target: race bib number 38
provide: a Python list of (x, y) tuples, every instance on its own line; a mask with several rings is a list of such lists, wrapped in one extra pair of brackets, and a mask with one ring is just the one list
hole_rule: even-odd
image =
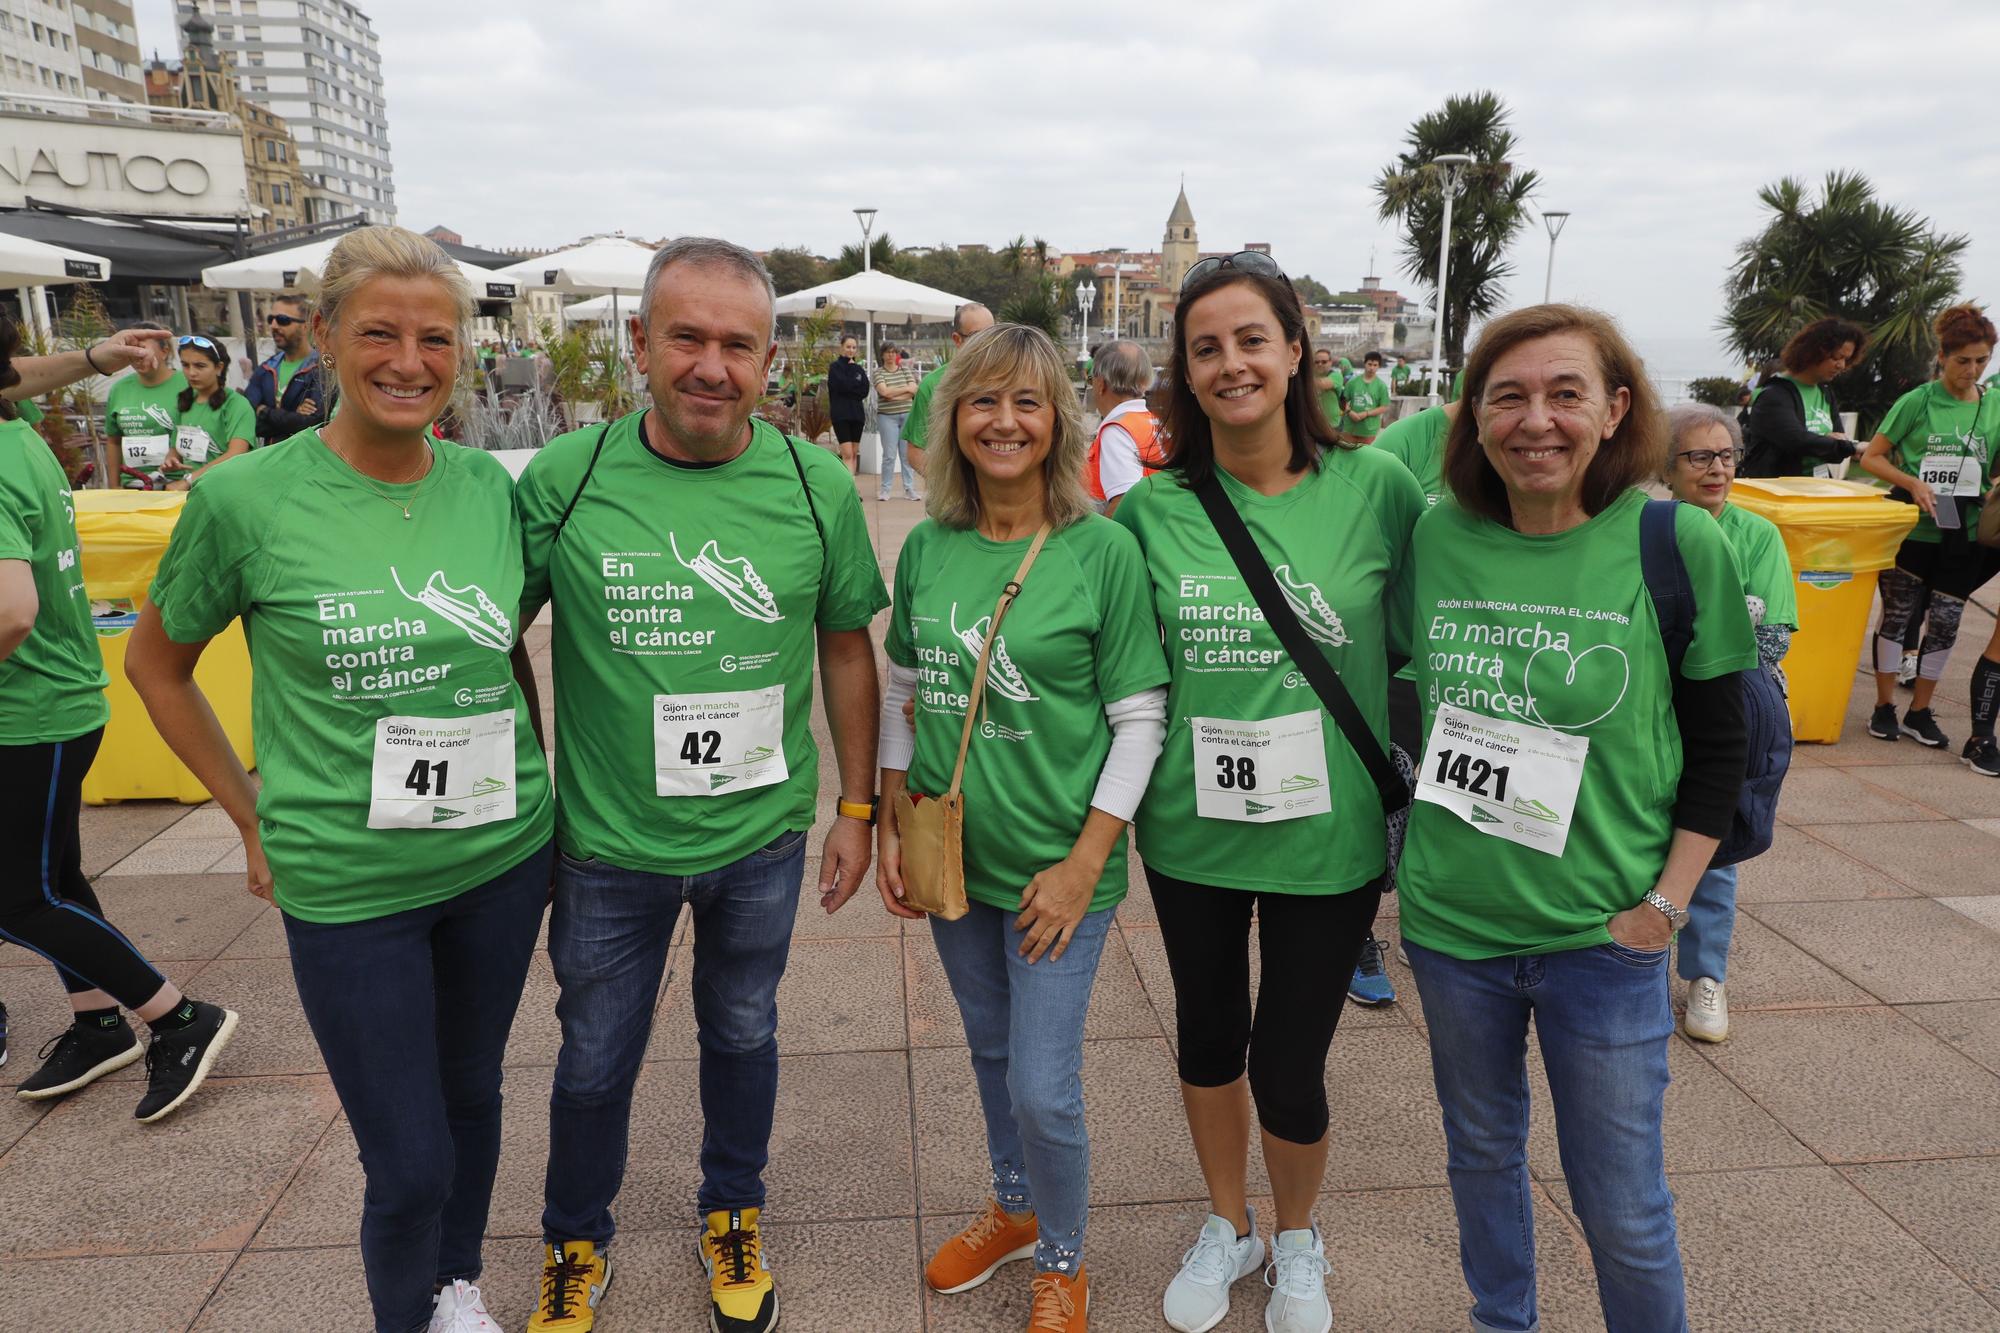
[(723, 795), (785, 782), (789, 775), (783, 747), (784, 717), (784, 686), (778, 685), (759, 690), (654, 696), (656, 791), (660, 797)]
[(391, 715), (376, 723), (368, 828), (461, 829), (514, 818), (516, 811), (514, 709), (448, 719)]
[(1564, 853), (1589, 748), (1589, 739), (1516, 721), (1501, 721), (1442, 704), (1437, 711), (1418, 773), (1416, 799), (1445, 807), (1478, 831), (1557, 857)]
[(1322, 728), (1322, 713), (1317, 709), (1265, 720), (1238, 720), (1192, 716), (1196, 812), (1199, 817), (1262, 823), (1302, 818), (1331, 810)]

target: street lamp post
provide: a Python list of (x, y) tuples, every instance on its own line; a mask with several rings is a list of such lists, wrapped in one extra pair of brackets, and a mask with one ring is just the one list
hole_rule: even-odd
[(1473, 158), (1466, 154), (1443, 154), (1433, 159), (1433, 165), (1443, 170), (1443, 177), (1440, 183), (1443, 195), (1443, 207), (1436, 311), (1433, 336), (1430, 406), (1438, 406), (1442, 401), (1440, 379), (1442, 375), (1442, 338), (1446, 309), (1449, 251), (1453, 205), (1465, 168), (1473, 163)]
[(1123, 246), (1111, 252), (1114, 256), (1113, 268), (1114, 288), (1111, 310), (1111, 318), (1114, 339), (1123, 339), (1122, 300), (1122, 286)]
[[(869, 238), (878, 209), (872, 208), (855, 208), (853, 211), (862, 228), (864, 241), (862, 249), (863, 272), (872, 271), (872, 258)], [(864, 357), (868, 365), (874, 365), (872, 309), (865, 316), (865, 330)]]
[(1557, 239), (1570, 215), (1569, 211), (1559, 210), (1545, 210), (1542, 215), (1548, 233), (1550, 245), (1545, 280), (1544, 304), (1551, 301), (1553, 262)]
[(1082, 321), (1077, 359), (1080, 365), (1088, 361), (1088, 321), (1090, 308), (1097, 294), (1095, 284), (1087, 280), (1076, 286), (1075, 290), (1077, 303)]

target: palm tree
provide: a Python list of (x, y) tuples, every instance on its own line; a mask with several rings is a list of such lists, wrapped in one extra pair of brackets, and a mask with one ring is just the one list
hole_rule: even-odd
[(1515, 171), (1511, 159), (1518, 145), (1508, 123), (1508, 108), (1495, 93), (1483, 92), (1447, 98), (1442, 108), (1415, 121), (1405, 138), (1406, 147), (1378, 178), (1379, 218), (1403, 223), (1402, 268), (1411, 277), (1430, 286), (1435, 303), (1442, 222), (1443, 171), (1433, 164), (1440, 155), (1464, 153), (1475, 161), (1464, 173), (1462, 188), (1454, 204), (1449, 276), (1451, 287), (1444, 305), (1444, 346), (1447, 362), (1460, 364), (1470, 321), (1497, 310), (1512, 267), (1503, 257), (1512, 238), (1527, 220), (1527, 201), (1540, 181), (1536, 171)]
[(1931, 322), (1957, 291), (1962, 274), (1958, 256), (1968, 247), (1968, 237), (1932, 232), (1927, 218), (1882, 203), (1864, 175), (1832, 171), (1814, 199), (1804, 181), (1788, 177), (1758, 191), (1769, 218), (1761, 232), (1741, 243), (1724, 287), (1729, 304), (1718, 325), (1733, 349), (1753, 364), (1776, 356), (1792, 335), (1809, 322), (1830, 315), (1851, 319), (1870, 331), (1868, 356), (1835, 384), (1843, 405), (1859, 410), (1864, 437), (1899, 394), (1928, 377), (1933, 352)]
[[(828, 267), (826, 280), (834, 280), (863, 271), (862, 248), (854, 243), (842, 247), (840, 254)], [(872, 269), (893, 272), (898, 272), (897, 253), (890, 237), (886, 232), (870, 241), (869, 249)]]

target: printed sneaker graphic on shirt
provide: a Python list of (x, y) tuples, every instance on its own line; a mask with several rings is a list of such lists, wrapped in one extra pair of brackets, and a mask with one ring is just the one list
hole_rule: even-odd
[(716, 541), (710, 538), (691, 561), (680, 554), (674, 534), (669, 532), (670, 545), (677, 561), (699, 577), (726, 600), (733, 609), (745, 617), (765, 623), (776, 623), (784, 618), (771, 591), (747, 557), (726, 557), (720, 551)]
[(480, 587), (472, 583), (460, 588), (449, 584), (442, 571), (435, 571), (416, 593), (411, 593), (395, 568), (391, 567), (392, 581), (406, 598), (441, 616), (465, 631), (475, 644), (499, 652), (508, 652), (514, 644), (511, 621)]
[[(995, 692), (1017, 702), (1032, 702), (1038, 699), (1006, 652), (1004, 633), (995, 640), (988, 667), (987, 686)], [(949, 620), (951, 630), (970, 654), (969, 661), (975, 662), (985, 648), (985, 633), (991, 621), (989, 614), (965, 629), (956, 624), (957, 604), (954, 600), (950, 609)]]
[(469, 794), (477, 796), (507, 789), (508, 784), (500, 779), (489, 776), (481, 779), (472, 787)]
[(1630, 680), (1629, 662), (1621, 648), (1601, 643), (1573, 655), (1566, 646), (1549, 642), (1530, 654), (1523, 672), (1526, 715), (1539, 725), (1562, 731), (1578, 731), (1609, 718), (1622, 701)]
[(771, 756), (775, 752), (772, 747), (764, 746), (755, 746), (745, 751), (744, 763), (754, 763)]
[(1328, 646), (1339, 647), (1351, 642), (1339, 617), (1313, 582), (1296, 578), (1289, 563), (1273, 568), (1281, 592), (1311, 638)]
[(1556, 823), (1562, 822), (1559, 813), (1541, 802), (1525, 798), (1517, 797), (1512, 806), (1514, 812), (1540, 821)]
[(1303, 774), (1295, 774), (1282, 780), (1279, 785), (1279, 791), (1284, 792), (1290, 792), (1306, 790), (1318, 787), (1322, 785), (1319, 780)]

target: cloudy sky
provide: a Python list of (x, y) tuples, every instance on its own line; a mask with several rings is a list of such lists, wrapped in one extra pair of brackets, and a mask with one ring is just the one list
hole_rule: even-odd
[[(1588, 0), (1427, 0), (1424, 6), (1016, 0), (1000, 5), (694, 3), (688, 0), (477, 1), (363, 0), (381, 37), (401, 223), (419, 229), (444, 222), (478, 245), (560, 245), (592, 231), (720, 234), (758, 248), (801, 244), (824, 254), (858, 238), (852, 207), (879, 207), (878, 227), (903, 245), (1043, 236), (1060, 249), (1155, 248), (1183, 173), (1205, 250), (1269, 240), (1287, 269), (1339, 284), (1375, 270), (1402, 288), (1395, 233), (1376, 220), (1372, 184), (1413, 119), (1453, 93), (1492, 88), (1512, 106), (1521, 166), (1542, 173), (1541, 205), (1573, 212), (1557, 252), (1554, 294), (1609, 309), (1638, 337), (1661, 375), (1727, 370), (1712, 330), (1733, 245), (1758, 228), (1757, 187), (1782, 175), (1862, 170), (1887, 199), (1975, 239), (1965, 264), (1968, 293), (2000, 303), (2000, 145), (1991, 114), (2000, 9), (1992, 0), (1938, 0), (1891, 19), (1879, 0), (1680, 0), (1645, 11)], [(1539, 225), (1516, 242), (1514, 298), (1538, 299), (1549, 245)], [(171, 50), (171, 0), (138, 0), (145, 49)]]

